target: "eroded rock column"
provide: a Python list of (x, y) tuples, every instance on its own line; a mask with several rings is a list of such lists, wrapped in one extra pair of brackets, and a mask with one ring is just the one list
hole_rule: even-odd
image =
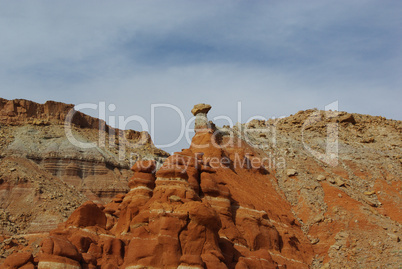
[(195, 129), (194, 127), (195, 132), (203, 131), (204, 130), (208, 129), (208, 121), (207, 114), (211, 108), (211, 106), (207, 104), (202, 103), (194, 106), (194, 107), (191, 111), (194, 116), (196, 116), (195, 123)]

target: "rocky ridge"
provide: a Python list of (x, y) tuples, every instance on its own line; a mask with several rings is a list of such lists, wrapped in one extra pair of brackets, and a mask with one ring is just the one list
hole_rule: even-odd
[[(130, 190), (127, 194), (118, 194), (110, 203), (103, 205), (87, 202), (72, 213), (70, 217), (42, 241), (40, 248), (36, 247), (37, 241), (20, 248), (20, 252), (10, 255), (2, 266), (7, 268), (212, 268), (397, 268), (401, 260), (401, 126), (401, 122), (382, 118), (355, 114), (310, 110), (303, 111), (284, 119), (252, 122), (230, 128), (217, 128), (207, 120), (206, 113), (196, 113), (196, 132), (190, 148), (169, 156), (157, 172), (155, 161), (138, 161), (132, 168), (134, 173), (128, 183)], [(325, 151), (331, 151), (336, 144), (338, 156), (325, 156)]]
[[(265, 165), (275, 177), (278, 192), (282, 193), (291, 206), (295, 217), (300, 222), (303, 231), (311, 241), (316, 257), (312, 268), (337, 268), (341, 267), (360, 268), (396, 268), (402, 260), (401, 246), (402, 200), (402, 122), (373, 116), (331, 111), (308, 110), (299, 112), (286, 118), (266, 121), (255, 120), (243, 125), (236, 126), (232, 129), (224, 128), (221, 132), (227, 132), (246, 140), (265, 161)], [(336, 158), (325, 158), (325, 153), (332, 152), (330, 146), (336, 147)]]
[[(76, 210), (67, 221), (51, 232), (49, 237), (42, 242), (40, 252), (21, 265), (42, 268), (53, 268), (64, 266), (79, 268), (174, 268), (274, 268), (286, 266), (290, 268), (307, 268), (313, 257), (312, 248), (307, 237), (303, 234), (300, 224), (293, 216), (289, 205), (280, 194), (274, 192), (269, 173), (262, 164), (250, 166), (252, 150), (242, 143), (238, 146), (216, 147), (214, 143), (214, 129), (198, 129), (190, 147), (169, 157), (156, 173), (156, 161), (139, 161), (133, 167), (134, 174), (129, 182), (130, 192), (115, 197), (112, 202), (103, 206), (88, 202)], [(4, 264), (12, 263), (17, 256), (9, 257)], [(30, 255), (24, 252), (15, 255)], [(255, 188), (261, 191), (255, 193)]]
[[(123, 131), (109, 127), (103, 121), (73, 110), (75, 106), (52, 101), (41, 104), (21, 99), (7, 100), (0, 98), (0, 218), (2, 222), (0, 233), (9, 236), (21, 233), (31, 233), (48, 231), (55, 228), (57, 224), (67, 219), (71, 212), (86, 200), (92, 200), (100, 203), (109, 202), (117, 193), (128, 192), (127, 181), (131, 176), (130, 163), (136, 159), (154, 159), (160, 161), (169, 156), (164, 152), (155, 148), (147, 133), (130, 130)], [(84, 143), (96, 143), (90, 148), (84, 148), (74, 145), (68, 138), (69, 132), (75, 140)]]

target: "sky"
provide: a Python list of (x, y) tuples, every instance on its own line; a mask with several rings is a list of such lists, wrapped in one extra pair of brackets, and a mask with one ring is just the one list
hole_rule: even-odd
[[(156, 145), (169, 152), (177, 151), (188, 146), (184, 137), (175, 145), (167, 146), (180, 138), (182, 128), (192, 117), (190, 110), (197, 103), (211, 103), (212, 108), (208, 116), (221, 126), (231, 123), (223, 118), (228, 116), (233, 124), (246, 121), (255, 116), (267, 118), (287, 116), (309, 108), (323, 108), (337, 100), (339, 110), (402, 120), (402, 2), (398, 1), (343, 0), (333, 1), (312, 0), (304, 1), (242, 1), (236, 0), (198, 1), (10, 1), (0, 0), (0, 97), (8, 99), (23, 98), (43, 103), (48, 99), (77, 105), (94, 104), (106, 106), (106, 121), (116, 127), (150, 131)], [(82, 112), (98, 117), (104, 114), (96, 109), (83, 108)], [(132, 121), (125, 126), (118, 118)]]

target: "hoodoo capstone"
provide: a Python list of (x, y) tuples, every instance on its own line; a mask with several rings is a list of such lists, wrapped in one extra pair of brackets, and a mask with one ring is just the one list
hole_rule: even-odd
[(195, 122), (195, 132), (198, 132), (202, 130), (205, 131), (207, 128), (208, 130), (208, 121), (207, 114), (211, 108), (212, 107), (208, 104), (201, 103), (194, 106), (194, 107), (191, 111), (194, 116), (196, 117)]
[(200, 113), (207, 114), (212, 107), (208, 104), (201, 103), (196, 105), (195, 105), (191, 111), (194, 116), (196, 116)]

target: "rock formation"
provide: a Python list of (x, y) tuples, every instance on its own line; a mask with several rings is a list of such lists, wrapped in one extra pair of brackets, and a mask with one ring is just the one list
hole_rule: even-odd
[[(401, 204), (402, 152), (402, 122), (378, 117), (333, 111), (308, 110), (299, 112), (286, 118), (266, 121), (255, 120), (247, 124), (231, 129), (233, 135), (242, 137), (261, 156), (265, 159), (265, 165), (275, 177), (277, 190), (281, 192), (289, 203), (296, 219), (300, 222), (303, 232), (310, 240), (316, 257), (313, 263), (312, 268), (339, 268), (346, 267), (357, 268), (396, 268), (402, 259), (397, 253), (400, 247), (402, 212)], [(338, 151), (330, 151), (333, 145)], [(332, 152), (333, 156), (324, 156)]]
[(194, 128), (196, 132), (199, 131), (208, 129), (208, 121), (207, 114), (211, 108), (211, 106), (207, 104), (198, 104), (194, 106), (194, 107), (191, 111), (194, 116), (196, 116), (195, 122), (195, 126)]
[[(354, 114), (340, 113), (319, 122), (314, 115), (317, 111), (305, 111), (281, 120), (257, 121), (231, 128), (208, 127), (207, 113), (210, 108), (203, 110), (208, 105), (199, 105), (192, 111), (195, 116), (203, 114), (202, 123), (198, 125), (190, 147), (167, 158), (158, 171), (155, 160), (137, 161), (132, 168), (133, 174), (128, 183), (129, 193), (116, 195), (106, 206), (88, 201), (73, 212), (66, 222), (62, 223), (39, 243), (29, 243), (4, 261), (3, 268), (259, 268), (353, 268), (361, 266), (365, 268), (397, 268), (400, 263), (401, 212), (400, 208), (401, 148), (401, 122)], [(311, 151), (326, 149), (323, 142), (327, 142), (329, 126), (337, 126), (339, 133), (339, 165), (325, 164), (326, 159), (317, 159)]]
[[(30, 101), (20, 99), (14, 100), (0, 99), (0, 223), (0, 234), (11, 236), (21, 232), (27, 232), (31, 233), (47, 231), (55, 228), (59, 222), (65, 221), (72, 211), (85, 201), (90, 200), (100, 203), (109, 202), (116, 194), (129, 191), (127, 183), (132, 174), (130, 170), (130, 162), (135, 161), (134, 157), (138, 159), (154, 159), (161, 161), (169, 155), (164, 152), (155, 148), (147, 133), (130, 130), (123, 131), (109, 127), (104, 121), (94, 118), (74, 110), (74, 106), (57, 102), (49, 101), (44, 104), (40, 104)], [(77, 141), (94, 144), (93, 148), (82, 148), (71, 143), (68, 137), (69, 132)], [(66, 123), (71, 116), (71, 129)]]

